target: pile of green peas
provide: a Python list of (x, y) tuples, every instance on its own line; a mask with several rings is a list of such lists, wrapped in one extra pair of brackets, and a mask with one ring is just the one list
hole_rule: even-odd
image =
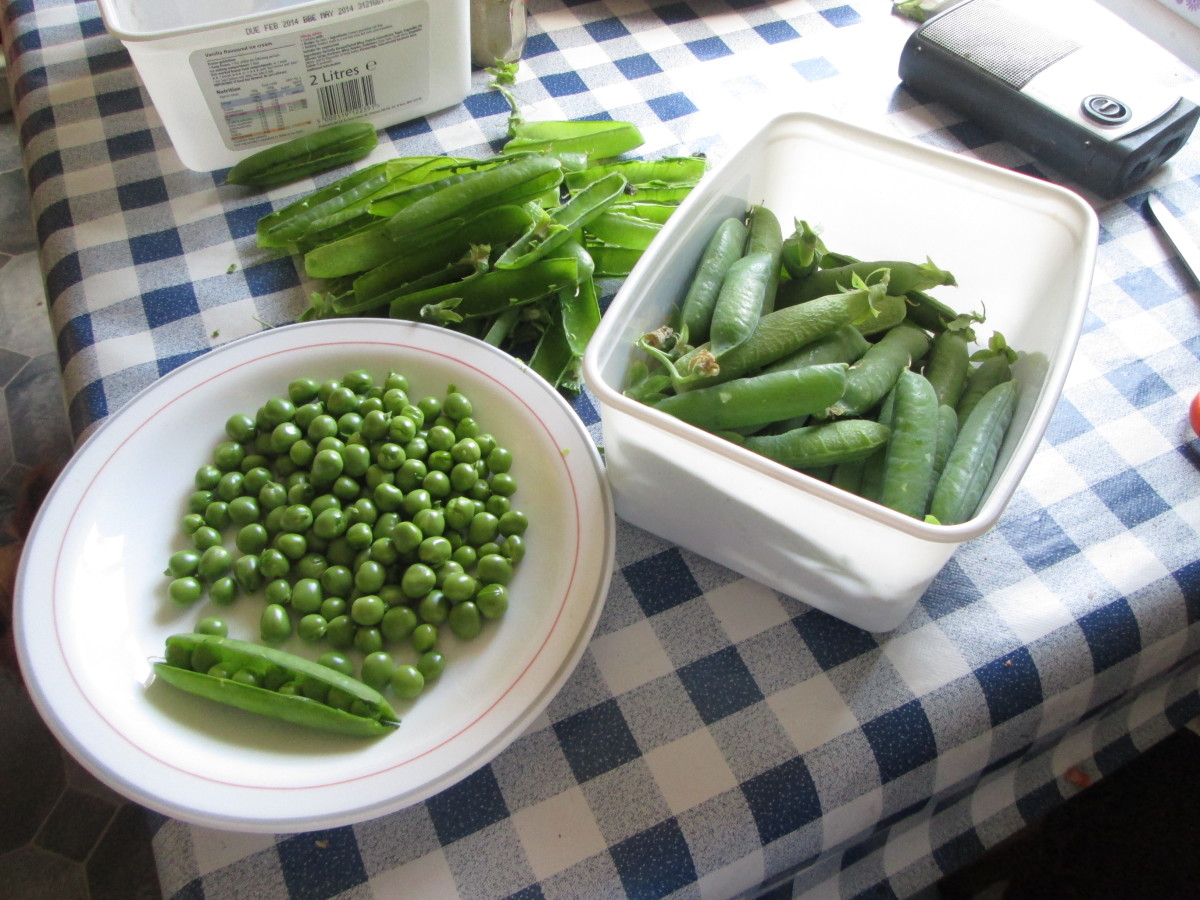
[[(414, 699), (446, 666), (439, 639), (445, 628), (462, 641), (478, 637), (487, 621), (501, 618), (509, 606), (508, 586), (525, 552), (526, 515), (510, 500), (516, 490), (512, 452), (480, 428), (471, 399), (450, 384), (443, 396), (411, 397), (408, 377), (392, 370), (379, 382), (366, 370), (353, 370), (337, 380), (296, 379), (289, 383), (286, 396), (270, 397), (253, 414), (232, 414), (209, 462), (198, 468), (181, 525), (189, 546), (170, 555), (166, 570), (169, 601), (187, 608), (207, 597), (215, 607), (231, 606), (242, 594), (262, 597), (259, 635), (265, 644), (280, 644), (295, 634), (308, 643), (329, 647), (317, 661), (353, 676), (352, 650), (363, 655), (358, 677), (376, 690), (390, 689), (401, 699)], [(228, 627), (219, 616), (207, 616), (196, 627), (201, 633), (224, 634)]]

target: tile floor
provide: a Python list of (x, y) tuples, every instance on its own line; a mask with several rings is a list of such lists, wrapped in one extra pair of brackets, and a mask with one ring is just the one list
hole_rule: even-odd
[[(0, 616), (0, 805), (0, 895), (11, 900), (154, 900), (161, 897), (143, 812), (98, 782), (61, 749), (34, 709), (15, 669), (6, 616)], [(11, 573), (20, 549), (21, 499), (31, 479), (56, 472), (71, 454), (72, 442), (42, 284), (16, 130), (10, 111), (0, 113), (0, 573)], [(0, 96), (8, 95), (5, 80)]]

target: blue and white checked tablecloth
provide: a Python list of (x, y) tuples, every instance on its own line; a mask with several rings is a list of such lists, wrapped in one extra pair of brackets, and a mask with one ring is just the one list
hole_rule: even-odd
[[(913, 896), (1200, 714), (1200, 494), (1196, 490), (1198, 447), (1185, 427), (1185, 401), (1200, 385), (1200, 296), (1143, 211), (1144, 192), (1098, 206), (1102, 239), (1089, 314), (1067, 388), (1042, 448), (998, 528), (959, 550), (905, 624), (889, 635), (867, 634), (620, 522), (616, 572), (597, 633), (572, 679), (533, 726), (494, 762), (426, 803), (358, 826), (287, 836), (231, 835), (151, 816), (162, 889), (172, 898), (557, 897)], [(48, 292), (74, 429), (81, 437), (155, 378), (220, 343), (298, 316), (307, 292), (293, 262), (255, 249), (254, 223), (310, 184), (253, 195), (182, 167), (120, 44), (107, 35), (91, 0), (0, 0), (6, 45)], [(892, 17), (887, 0), (532, 0), (529, 42), (518, 88), (530, 118), (610, 117), (638, 122), (647, 138), (646, 154), (705, 152), (716, 159), (756, 113), (787, 104), (816, 109), (1036, 174), (1033, 162), (935, 103), (924, 102), (896, 85), (895, 62), (911, 24)], [(507, 106), (476, 72), (473, 94), (458, 107), (389, 130), (387, 153), (486, 153), (503, 138)], [(1148, 184), (1200, 227), (1200, 145), (1190, 146)], [(601, 440), (596, 412), (585, 395), (576, 409)]]

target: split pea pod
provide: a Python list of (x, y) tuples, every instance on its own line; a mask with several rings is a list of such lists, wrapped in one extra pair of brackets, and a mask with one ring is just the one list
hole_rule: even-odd
[(755, 427), (817, 412), (836, 401), (844, 390), (846, 366), (841, 363), (798, 368), (737, 379), (726, 384), (669, 396), (655, 404), (655, 408), (696, 426), (711, 431)]
[(694, 188), (690, 185), (668, 185), (664, 186), (652, 185), (644, 185), (631, 188), (633, 195), (640, 201), (658, 203), (678, 203), (685, 199)]
[(370, 197), (386, 188), (390, 180), (389, 163), (385, 162), (370, 166), (346, 176), (259, 220), (256, 229), (257, 244), (261, 247), (288, 247), (290, 243), (323, 222), (331, 225), (365, 209), (365, 205)]
[(309, 250), (304, 257), (305, 272), (311, 277), (332, 278), (358, 274), (383, 264), (403, 253), (409, 253), (444, 241), (467, 221), (466, 215), (440, 222), (429, 228), (403, 236), (402, 240), (393, 239), (385, 230), (385, 221)]
[(529, 367), (557, 389), (566, 379), (574, 377), (572, 371), (573, 363), (576, 358), (570, 346), (561, 317), (554, 317), (542, 333), (529, 360)]
[(931, 260), (921, 263), (899, 260), (883, 260), (879, 261), (859, 261), (836, 267), (819, 269), (804, 279), (791, 282), (786, 298), (787, 303), (801, 302), (841, 290), (851, 283), (852, 276), (856, 275), (865, 280), (878, 270), (887, 269), (890, 273), (887, 292), (893, 295), (903, 295), (914, 290), (923, 290), (942, 285), (953, 286), (957, 282), (951, 273), (936, 266)]
[(687, 339), (695, 345), (709, 340), (712, 315), (721, 286), (730, 267), (741, 257), (746, 243), (747, 229), (743, 221), (736, 217), (727, 217), (719, 223), (705, 247), (684, 299), (681, 310), (681, 327), (686, 329)]
[(588, 225), (621, 197), (626, 185), (625, 177), (618, 173), (613, 173), (590, 184), (547, 215), (544, 221), (534, 221), (524, 233), (507, 247), (495, 262), (496, 268), (519, 268), (545, 256), (568, 241), (577, 230)]
[(460, 180), (420, 199), (396, 213), (385, 223), (384, 232), (392, 239), (424, 231), (466, 213), (477, 212), (486, 205), (520, 204), (537, 198), (561, 182), (563, 175), (560, 161), (548, 156), (530, 155), (484, 170), (470, 173)]
[(451, 284), (397, 297), (389, 305), (389, 315), (393, 318), (420, 320), (443, 324), (476, 317), (496, 315), (514, 307), (535, 301), (578, 283), (579, 275), (577, 261), (571, 257), (539, 260), (521, 269), (496, 269), (481, 273)]
[[(360, 299), (352, 289), (342, 294), (335, 295), (330, 299), (326, 317), (383, 314), (386, 308), (399, 296), (427, 292), (437, 288), (460, 283), (484, 270), (480, 261), (465, 261), (459, 260), (430, 270), (398, 286), (375, 295), (367, 295)], [(412, 259), (418, 255), (414, 254), (402, 259)]]
[(882, 505), (917, 519), (923, 519), (932, 489), (937, 439), (938, 404), (934, 388), (924, 376), (909, 369), (904, 369), (897, 380), (891, 426), (892, 430), (885, 457), (882, 489), (879, 501)]
[(623, 278), (629, 275), (644, 251), (589, 242), (586, 246), (593, 259), (595, 266), (595, 276), (599, 278)]
[[(462, 190), (459, 186), (468, 179), (486, 174), (485, 170), (472, 170), (410, 185), (380, 208), (396, 210), (384, 220), (372, 214), (373, 222), (307, 250), (304, 259), (306, 273), (312, 277), (332, 278), (360, 273), (403, 255), (451, 240), (455, 232), (475, 216), (491, 207), (523, 204), (537, 199), (541, 188), (548, 184), (556, 184), (561, 175), (553, 172), (545, 173), (530, 184), (523, 184), (506, 194), (502, 193), (471, 209), (468, 205), (452, 210), (443, 218), (406, 231), (389, 230), (393, 222), (402, 219), (407, 210), (423, 199), (431, 202), (418, 208), (417, 216), (422, 209), (436, 219), (436, 204), (431, 201), (434, 196), (445, 197)], [(371, 210), (381, 205), (372, 201)], [(443, 195), (450, 188), (456, 189)]]
[(457, 183), (488, 168), (492, 168), (505, 162), (498, 157), (489, 160), (487, 165), (481, 167), (459, 168), (450, 164), (410, 172), (378, 196), (372, 198), (367, 211), (378, 219), (388, 219), (417, 200)]
[(846, 394), (829, 412), (836, 415), (861, 415), (867, 412), (889, 392), (902, 372), (914, 361), (922, 358), (928, 350), (931, 338), (924, 331), (908, 323), (902, 323), (889, 331), (873, 345), (849, 371)]
[(741, 440), (742, 446), (770, 459), (793, 468), (812, 469), (865, 458), (888, 442), (889, 428), (877, 422), (864, 419), (845, 419), (814, 425), (805, 426), (777, 435), (754, 435)]
[(571, 239), (560, 250), (560, 256), (575, 259), (577, 267), (577, 285), (564, 287), (560, 292), (559, 301), (560, 315), (567, 344), (574, 358), (581, 358), (601, 318), (599, 299), (593, 276), (594, 264), (588, 251), (578, 241)]
[(288, 183), (365, 157), (377, 146), (378, 138), (374, 126), (366, 122), (349, 122), (335, 125), (275, 145), (245, 157), (230, 169), (226, 177), (227, 183), (266, 188)]
[(350, 174), (261, 219), (257, 231), (259, 245), (282, 248), (301, 253), (380, 223), (374, 207), (382, 199), (432, 181), (439, 170), (434, 165), (445, 166), (445, 157), (423, 156), (389, 160)]
[(678, 205), (673, 203), (633, 202), (623, 201), (610, 208), (615, 212), (621, 212), (645, 221), (661, 224), (665, 224), (678, 209)]
[(584, 120), (580, 121), (552, 121), (520, 122), (510, 129), (511, 136), (504, 148), (506, 152), (529, 151), (584, 154), (591, 160), (616, 157), (640, 146), (645, 141), (637, 126), (629, 122), (606, 120)]
[(429, 272), (456, 262), (469, 252), (472, 246), (502, 244), (513, 240), (531, 225), (532, 219), (531, 211), (521, 206), (505, 205), (489, 209), (464, 222), (460, 228), (422, 253), (399, 255), (355, 278), (353, 283), (355, 302), (365, 309), (388, 293)]
[(605, 244), (637, 250), (646, 250), (661, 230), (661, 225), (625, 213), (605, 211), (590, 221), (586, 227), (591, 237)]
[(1016, 383), (1010, 380), (996, 385), (978, 403), (963, 423), (934, 491), (929, 512), (938, 523), (945, 525), (959, 524), (974, 515), (991, 478), (1002, 443), (1015, 410), (1017, 399)]
[(333, 669), (281, 650), (210, 634), (180, 634), (167, 637), (164, 660), (153, 665), (156, 676), (171, 685), (195, 695), (261, 715), (295, 724), (352, 736), (376, 736), (390, 733), (400, 722), (394, 710), (380, 693), (359, 681)]
[(755, 252), (743, 256), (730, 266), (718, 294), (710, 325), (711, 350), (718, 358), (744, 343), (754, 331), (762, 316), (775, 259), (768, 252)]
[(578, 190), (614, 172), (618, 172), (632, 185), (695, 185), (707, 170), (707, 161), (702, 157), (690, 156), (686, 157), (666, 157), (654, 160), (630, 160), (592, 166), (581, 171), (568, 174), (566, 184), (571, 191)]

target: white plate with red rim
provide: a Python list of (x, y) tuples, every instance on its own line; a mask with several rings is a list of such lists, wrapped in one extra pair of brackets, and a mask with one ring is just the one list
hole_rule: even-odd
[[(37, 708), (60, 740), (84, 766), (113, 788), (150, 809), (202, 826), (249, 832), (294, 832), (350, 824), (403, 808), (447, 788), (489, 762), (528, 727), (569, 677), (590, 639), (611, 581), (616, 533), (612, 504), (598, 451), (582, 423), (558, 393), (524, 364), (492, 346), (441, 327), (387, 320), (332, 320), (271, 329), (220, 347), (160, 378), (100, 426), (70, 460), (38, 514), (23, 554), (16, 591), (16, 635), (21, 666)], [(403, 722), (394, 733), (375, 739), (350, 738), (292, 726), (187, 694), (153, 679), (150, 661), (161, 656), (167, 635), (192, 630), (199, 617), (217, 612), (230, 622), (230, 636), (256, 641), (262, 598), (243, 596), (231, 607), (213, 608), (207, 600), (183, 611), (166, 600), (164, 570), (168, 554), (187, 545), (179, 526), (195, 471), (209, 459), (231, 413), (253, 412), (297, 377), (334, 378), (365, 368), (380, 381), (392, 369), (409, 376), (412, 396), (441, 395), (453, 384), (473, 401), (480, 427), (514, 452), (515, 503), (528, 517), (527, 552), (511, 582), (509, 611), (472, 642), (442, 635), (447, 668), (414, 703), (394, 702)], [(283, 646), (313, 658), (322, 650), (294, 638)]]

